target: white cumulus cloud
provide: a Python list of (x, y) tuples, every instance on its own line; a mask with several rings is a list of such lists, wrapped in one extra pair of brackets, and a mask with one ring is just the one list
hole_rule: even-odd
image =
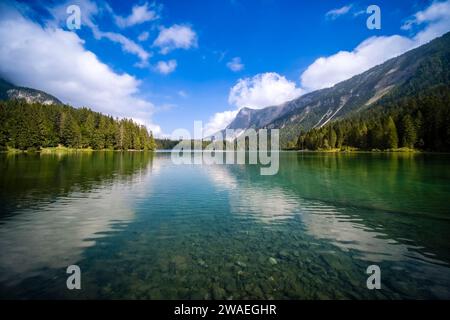
[(225, 128), (227, 125), (231, 123), (236, 116), (238, 112), (238, 110), (231, 111), (230, 109), (230, 111), (226, 111), (218, 113), (215, 113), (208, 121), (203, 130), (203, 136), (205, 137), (210, 136)]
[(154, 46), (161, 47), (161, 54), (166, 54), (171, 51), (175, 49), (188, 49), (197, 46), (197, 35), (191, 27), (187, 25), (180, 25), (176, 24), (168, 28), (161, 27), (158, 37), (154, 40)]
[(94, 53), (85, 49), (83, 40), (75, 33), (52, 26), (44, 27), (26, 18), (14, 8), (4, 4), (0, 4), (0, 67), (0, 75), (6, 79), (18, 85), (30, 87), (42, 90), (54, 95), (64, 102), (77, 107), (84, 106), (90, 107), (97, 111), (119, 117), (130, 117), (141, 123), (146, 125), (156, 133), (160, 131), (159, 127), (153, 124), (151, 118), (154, 111), (154, 105), (150, 102), (139, 97), (139, 80), (126, 73), (119, 74), (100, 61)]
[(156, 64), (155, 69), (160, 73), (165, 75), (168, 74), (169, 74), (176, 70), (177, 64), (176, 60), (170, 60), (168, 61), (160, 61)]
[(388, 59), (399, 55), (412, 47), (413, 41), (405, 37), (396, 35), (388, 37), (372, 37), (364, 41), (360, 44), (352, 51), (341, 51), (331, 56), (318, 58), (305, 70), (301, 76), (301, 81), (302, 87), (308, 91), (330, 87), (337, 83), (347, 79), (364, 71), (374, 66), (382, 63)]
[(410, 29), (414, 26), (422, 27), (416, 34), (410, 37), (396, 35), (388, 36), (372, 37), (365, 40), (361, 43), (352, 51), (342, 51), (327, 57), (321, 57), (315, 60), (301, 75), (301, 87), (308, 91), (329, 87), (337, 83), (350, 78), (403, 53), (416, 47), (426, 43), (450, 30), (450, 0), (442, 2), (436, 1), (422, 11), (418, 12), (402, 26), (402, 29)]
[[(241, 79), (231, 88), (228, 101), (238, 109), (215, 113), (209, 120), (207, 133), (211, 134), (225, 128), (234, 118), (240, 108), (247, 107), (258, 109), (273, 105), (278, 105), (295, 98), (306, 92), (333, 86), (335, 84), (350, 78), (405, 52), (432, 40), (450, 30), (450, 0), (445, 1), (434, 1), (425, 9), (418, 12), (401, 27), (405, 30), (409, 30), (416, 26), (416, 32), (409, 37), (399, 35), (371, 37), (363, 41), (353, 51), (342, 51), (327, 57), (321, 57), (315, 60), (300, 76), (301, 83), (299, 87), (295, 83), (275, 73), (263, 73), (250, 78)], [(340, 8), (331, 10), (326, 14), (330, 18), (335, 18), (350, 12), (352, 5), (348, 5)]]
[[(416, 41), (417, 45), (421, 45), (449, 31), (450, 29), (450, 0), (441, 2), (437, 1), (433, 2), (429, 7), (422, 11), (417, 12), (412, 19), (408, 20), (407, 24), (411, 27), (417, 27), (419, 28), (425, 25), (425, 28), (421, 30), (415, 35), (414, 40)], [(403, 29), (408, 28), (403, 25), (402, 27)]]
[(302, 94), (303, 90), (297, 87), (295, 82), (290, 81), (283, 76), (273, 72), (258, 74), (251, 78), (239, 79), (235, 85), (230, 89), (228, 101), (230, 105), (234, 105), (235, 109), (222, 112), (216, 113), (210, 118), (205, 126), (204, 132), (204, 136), (209, 136), (223, 129), (231, 123), (241, 108), (246, 107), (256, 109), (260, 109), (269, 106), (277, 105), (296, 98)]
[(103, 32), (97, 29), (93, 29), (94, 35), (97, 39), (105, 38), (113, 42), (120, 44), (123, 51), (126, 52), (137, 55), (141, 59), (137, 66), (144, 67), (148, 65), (148, 60), (151, 56), (151, 52), (148, 52), (139, 45), (133, 41), (126, 37), (121, 34), (112, 32)]
[(185, 98), (189, 97), (188, 96), (188, 93), (187, 92), (183, 90), (179, 90), (177, 93), (180, 97)]
[(352, 7), (351, 3), (350, 5), (346, 5), (342, 7), (334, 9), (331, 10), (326, 13), (325, 16), (330, 19), (335, 19), (339, 17), (348, 13)]
[(159, 17), (157, 10), (150, 9), (148, 3), (144, 3), (143, 5), (136, 5), (132, 7), (132, 11), (130, 15), (126, 17), (115, 15), (115, 21), (120, 28), (124, 28), (143, 23), (148, 21), (152, 21), (158, 19)]
[(146, 41), (149, 37), (149, 32), (142, 32), (140, 35), (139, 33), (138, 40), (142, 42), (142, 41)]
[(239, 79), (237, 83), (231, 88), (228, 99), (229, 103), (239, 108), (246, 107), (257, 109), (280, 104), (289, 100), (296, 98), (302, 94), (303, 90), (297, 87), (295, 82), (289, 81), (283, 76), (273, 72), (258, 74), (251, 78)]
[(234, 57), (232, 60), (227, 63), (227, 67), (234, 72), (236, 72), (240, 71), (244, 69), (244, 65), (242, 62), (240, 57)]
[[(123, 51), (129, 53), (136, 55), (140, 60), (137, 66), (143, 67), (148, 65), (148, 59), (153, 55), (134, 41), (119, 33), (101, 31), (95, 21), (96, 16), (106, 13), (110, 14), (114, 16), (113, 10), (106, 4), (101, 5), (89, 0), (79, 0), (75, 3), (80, 7), (81, 13), (81, 28), (88, 27), (92, 32), (96, 39), (106, 39), (111, 41), (120, 45)], [(49, 21), (48, 25), (56, 28), (59, 27), (65, 28), (67, 16), (66, 8), (73, 3), (69, 0), (50, 8), (50, 11), (53, 17), (53, 21)]]
[(407, 20), (402, 26), (402, 29), (407, 30), (411, 29), (412, 25), (419, 25), (431, 21), (437, 21), (443, 19), (448, 18), (448, 14), (450, 11), (450, 4), (448, 0), (443, 2), (435, 2), (430, 6), (424, 10), (418, 12), (414, 14), (412, 18)]

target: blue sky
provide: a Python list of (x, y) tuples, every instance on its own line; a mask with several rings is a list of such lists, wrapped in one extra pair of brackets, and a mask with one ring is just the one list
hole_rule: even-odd
[[(0, 42), (8, 44), (0, 50), (0, 75), (17, 84), (35, 87), (46, 91), (75, 106), (88, 105), (93, 109), (118, 116), (132, 117), (146, 124), (158, 134), (168, 134), (177, 128), (192, 129), (194, 120), (203, 120), (210, 133), (226, 125), (242, 106), (257, 108), (284, 102), (312, 90), (332, 85), (414, 47), (426, 42), (450, 29), (450, 1), (335, 1), (265, 0), (113, 1), (84, 0), (67, 2), (49, 1), (7, 2), (0, 7)], [(65, 11), (71, 3), (81, 7), (81, 29), (72, 31), (67, 28)], [(381, 10), (381, 30), (369, 30), (366, 26), (367, 6), (377, 4)]]

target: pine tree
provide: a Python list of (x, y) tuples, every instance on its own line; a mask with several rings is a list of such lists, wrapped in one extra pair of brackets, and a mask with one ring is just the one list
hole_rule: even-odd
[(105, 147), (105, 139), (107, 132), (107, 118), (98, 114), (97, 114), (96, 118), (96, 122), (97, 124), (92, 136), (91, 143), (92, 148), (97, 149), (104, 149)]
[(82, 111), (83, 112), (80, 126), (81, 128), (81, 136), (82, 138), (81, 143), (82, 147), (86, 148), (94, 145), (93, 140), (94, 133), (95, 127), (95, 119), (93, 114), (90, 110), (83, 108)]
[(391, 116), (389, 116), (386, 121), (385, 128), (385, 138), (386, 146), (385, 144), (386, 149), (391, 149), (398, 148), (398, 138), (396, 126)]
[(94, 112), (86, 108), (76, 109), (69, 106), (29, 104), (22, 100), (15, 100), (11, 101), (0, 101), (0, 149), (4, 150), (8, 147), (18, 148), (24, 150), (31, 148), (36, 149), (60, 145), (76, 148), (85, 147), (91, 147), (95, 149), (114, 148), (125, 150), (133, 148), (139, 150), (154, 150), (156, 145), (152, 133), (148, 131), (146, 127), (138, 124), (129, 118), (120, 120)]
[(409, 148), (413, 148), (416, 142), (417, 136), (415, 127), (412, 119), (410, 115), (408, 114), (402, 118), (402, 141), (401, 146)]
[(335, 148), (336, 146), (337, 139), (337, 135), (333, 127), (330, 126), (329, 135), (329, 144), (331, 148)]
[(65, 120), (62, 129), (62, 137), (61, 142), (62, 140), (63, 145), (70, 147), (77, 148), (81, 146), (82, 142), (81, 130), (78, 124), (70, 113), (68, 113), (64, 116)]

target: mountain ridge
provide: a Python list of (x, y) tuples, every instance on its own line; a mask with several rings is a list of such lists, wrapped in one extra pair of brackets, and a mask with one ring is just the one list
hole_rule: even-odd
[(427, 43), (388, 60), (357, 75), (336, 84), (332, 87), (314, 91), (277, 106), (271, 106), (261, 109), (242, 108), (235, 118), (222, 132), (224, 133), (226, 129), (231, 129), (243, 131), (250, 128), (257, 129), (265, 128), (270, 129), (280, 129), (281, 145), (285, 147), (297, 138), (301, 131), (307, 131), (313, 128), (319, 128), (329, 123), (345, 117), (356, 112), (362, 112), (386, 98), (394, 99), (399, 90), (402, 96), (412, 94), (408, 91), (411, 81), (415, 88), (431, 87), (435, 83), (449, 83), (448, 63), (450, 59), (450, 32), (446, 34)]
[(1, 78), (0, 79), (0, 100), (5, 100), (24, 99), (28, 103), (39, 103), (47, 105), (53, 104), (62, 105), (63, 103), (57, 98), (52, 95), (45, 92), (41, 90), (25, 87), (17, 86)]

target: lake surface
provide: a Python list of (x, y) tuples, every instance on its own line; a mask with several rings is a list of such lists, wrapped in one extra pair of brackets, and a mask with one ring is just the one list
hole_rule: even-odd
[[(113, 152), (36, 155), (0, 155), (0, 298), (65, 298), (191, 299), (359, 299), (450, 298), (450, 156), (439, 154), (335, 154), (281, 152), (280, 169), (276, 176), (261, 176), (258, 165), (174, 165), (169, 153)], [(81, 290), (68, 290), (66, 268), (74, 263), (81, 268)], [(381, 290), (368, 290), (366, 268), (375, 264), (381, 268)]]

